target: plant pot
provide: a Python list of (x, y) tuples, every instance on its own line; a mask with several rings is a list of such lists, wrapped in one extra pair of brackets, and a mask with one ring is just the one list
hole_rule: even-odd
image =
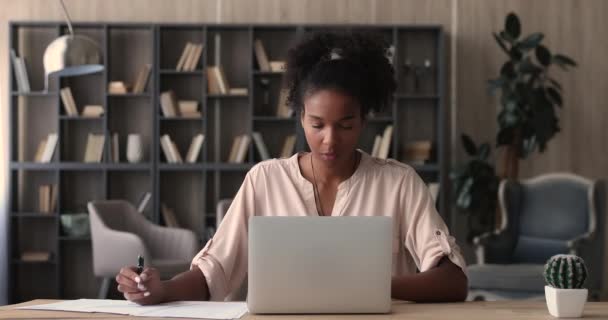
[(551, 315), (560, 318), (576, 318), (581, 317), (588, 294), (588, 289), (564, 289), (554, 288), (550, 286), (545, 286), (545, 294), (547, 306)]

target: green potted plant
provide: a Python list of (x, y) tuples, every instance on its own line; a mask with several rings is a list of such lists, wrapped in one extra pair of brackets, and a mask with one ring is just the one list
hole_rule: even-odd
[(567, 318), (581, 317), (588, 294), (588, 290), (583, 287), (585, 281), (587, 276), (587, 269), (583, 259), (575, 255), (570, 255), (562, 254), (551, 257), (545, 265), (544, 276), (546, 281), (545, 292), (547, 306), (551, 315), (555, 317), (569, 317)]
[(469, 216), (469, 228), (474, 234), (469, 233), (469, 238), (493, 230), (495, 225), (499, 224), (496, 206), (497, 182), (501, 179), (517, 179), (519, 172), (519, 160), (524, 159), (537, 150), (541, 153), (545, 151), (547, 144), (559, 131), (558, 109), (563, 106), (562, 87), (559, 82), (552, 78), (550, 72), (554, 65), (566, 70), (576, 66), (576, 62), (566, 55), (553, 53), (541, 43), (544, 38), (543, 33), (537, 32), (522, 37), (520, 20), (515, 13), (509, 13), (505, 18), (504, 30), (493, 34), (494, 39), (507, 58), (501, 67), (498, 77), (488, 81), (490, 93), (500, 92), (500, 109), (497, 116), (498, 131), (496, 137), (496, 147), (503, 149), (499, 171), (489, 162), (490, 146), (481, 145), (478, 150), (470, 137), (463, 135), (462, 142), (465, 150), (472, 158), (452, 172), (455, 194), (454, 200), (457, 208)]

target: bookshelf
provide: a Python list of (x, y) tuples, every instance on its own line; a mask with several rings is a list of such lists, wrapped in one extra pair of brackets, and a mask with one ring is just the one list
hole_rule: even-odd
[[(370, 118), (359, 147), (370, 153), (375, 139), (389, 124), (394, 127), (389, 156), (404, 162), (408, 143), (419, 140), (431, 140), (434, 146), (432, 161), (412, 165), (426, 181), (444, 184), (446, 178), (444, 116), (445, 108), (443, 31), (440, 26), (396, 25), (365, 26), (347, 25), (160, 24), (156, 23), (79, 23), (74, 25), (74, 33), (87, 35), (97, 41), (103, 53), (105, 71), (96, 74), (51, 80), (48, 92), (43, 91), (44, 79), (42, 56), (47, 45), (58, 36), (67, 33), (67, 26), (58, 22), (11, 22), (8, 45), (25, 61), (31, 92), (19, 92), (10, 59), (11, 161), (10, 165), (11, 193), (11, 300), (17, 302), (38, 298), (71, 298), (94, 297), (101, 282), (93, 276), (90, 237), (75, 238), (64, 235), (59, 217), (63, 214), (85, 212), (89, 200), (122, 198), (136, 203), (145, 192), (152, 193), (152, 199), (143, 214), (150, 220), (161, 225), (165, 224), (161, 210), (163, 204), (173, 209), (180, 225), (198, 234), (202, 244), (214, 233), (216, 204), (220, 199), (233, 197), (248, 170), (262, 159), (253, 140), (245, 151), (245, 160), (241, 163), (227, 162), (234, 137), (260, 132), (271, 157), (278, 157), (287, 135), (296, 135), (295, 151), (308, 150), (297, 115), (282, 117), (277, 116), (283, 72), (260, 70), (255, 56), (255, 39), (262, 40), (269, 61), (284, 61), (288, 50), (304, 33), (327, 30), (354, 30), (378, 32), (395, 46), (394, 61), (399, 85), (391, 108)], [(169, 134), (177, 149), (184, 159), (195, 134), (203, 134), (205, 138), (195, 163), (168, 163), (160, 142), (163, 134)], [(161, 107), (161, 93), (172, 90), (178, 100), (196, 101), (202, 117), (166, 117)], [(221, 66), (230, 87), (246, 88), (247, 94), (235, 95), (208, 92), (208, 66)], [(101, 105), (105, 113), (99, 118), (68, 116), (62, 102), (60, 88), (70, 87), (79, 113), (87, 105)], [(151, 65), (149, 78), (142, 93), (112, 93), (108, 89), (109, 82), (120, 81), (133, 85), (142, 66)], [(101, 162), (83, 163), (88, 137), (91, 133), (106, 136)], [(39, 213), (39, 185), (57, 185), (57, 201), (51, 213)], [(187, 71), (175, 69), (188, 42), (204, 45), (198, 61)], [(57, 145), (50, 161), (45, 163), (34, 161), (39, 143), (51, 133), (59, 135)], [(125, 153), (128, 134), (139, 134), (142, 142), (142, 160), (136, 163), (129, 162)], [(52, 253), (49, 261), (23, 261), (20, 254), (25, 251), (47, 251)], [(111, 158), (113, 134), (118, 134), (119, 162)], [(447, 197), (441, 188), (438, 207), (445, 218)]]

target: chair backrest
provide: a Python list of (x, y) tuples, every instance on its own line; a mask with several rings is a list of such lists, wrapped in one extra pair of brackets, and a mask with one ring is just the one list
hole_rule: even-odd
[(511, 261), (521, 263), (544, 263), (551, 256), (560, 253), (569, 253), (568, 241), (587, 234), (593, 233), (596, 227), (595, 183), (585, 178), (571, 174), (561, 173), (543, 175), (535, 178), (518, 182), (514, 181), (502, 181), (499, 193), (499, 199), (508, 224), (508, 232), (516, 239)]
[[(89, 202), (88, 206), (90, 218), (92, 247), (93, 247), (93, 267), (95, 275), (105, 277), (113, 274), (127, 263), (132, 263), (134, 256), (128, 253), (133, 246), (141, 248), (137, 250), (147, 259), (150, 258), (146, 249), (140, 235), (147, 221), (135, 208), (131, 203), (123, 200), (101, 200)], [(123, 241), (121, 245), (118, 231), (124, 236), (128, 232), (129, 242)], [(118, 250), (121, 248), (125, 250)]]

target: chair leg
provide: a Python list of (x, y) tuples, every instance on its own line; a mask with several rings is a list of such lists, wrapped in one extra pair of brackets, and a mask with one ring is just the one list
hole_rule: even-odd
[(109, 290), (112, 280), (112, 279), (108, 277), (104, 277), (98, 294), (98, 299), (106, 299), (108, 295)]

